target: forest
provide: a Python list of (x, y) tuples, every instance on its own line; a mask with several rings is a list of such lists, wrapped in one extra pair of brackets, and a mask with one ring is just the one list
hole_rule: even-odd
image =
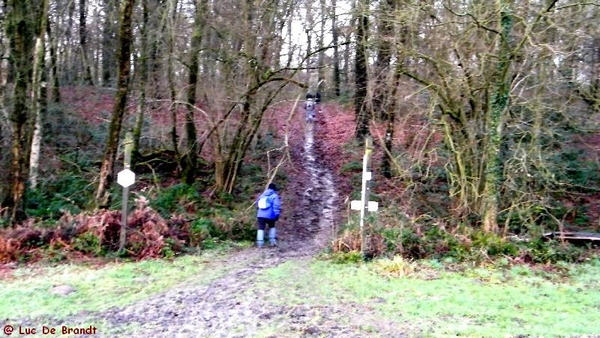
[[(350, 260), (365, 240), (369, 256), (399, 255), (409, 258), (443, 257), (479, 261), (501, 256), (525, 263), (579, 262), (594, 254), (593, 241), (575, 247), (559, 234), (576, 231), (592, 235), (600, 231), (600, 130), (600, 2), (583, 0), (497, 0), (493, 1), (341, 0), (3, 0), (0, 9), (0, 144), (0, 262), (58, 261), (86, 256), (169, 257), (192, 248), (207, 248), (222, 240), (254, 241), (255, 229), (252, 201), (272, 180), (293, 194), (305, 127), (301, 112), (306, 93), (321, 93), (323, 100), (321, 114), (314, 126), (319, 161), (330, 170), (337, 193), (328, 249)], [(359, 230), (357, 216), (347, 211), (351, 199), (360, 199), (362, 159), (365, 137), (373, 138), (371, 198), (379, 203), (379, 212), (369, 215), (367, 236)], [(122, 188), (115, 182), (128, 157), (137, 182), (130, 188), (132, 203), (126, 223), (121, 223)], [(294, 230), (294, 223), (309, 213), (290, 200), (283, 228), (310, 237), (309, 230)], [(314, 191), (310, 198), (318, 199), (322, 192)]]

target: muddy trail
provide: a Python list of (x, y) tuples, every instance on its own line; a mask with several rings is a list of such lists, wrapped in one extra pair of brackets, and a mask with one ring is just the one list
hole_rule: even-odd
[[(237, 252), (225, 259), (222, 263), (238, 266), (223, 276), (214, 280), (208, 285), (196, 287), (190, 285), (175, 289), (146, 301), (142, 304), (133, 304), (127, 308), (109, 310), (101, 316), (115, 326), (135, 323), (140, 324), (134, 335), (139, 337), (160, 336), (252, 337), (261, 336), (261, 332), (272, 323), (285, 321), (286, 317), (294, 322), (298, 328), (302, 328), (302, 318), (307, 317), (301, 310), (288, 308), (269, 302), (270, 294), (266, 289), (257, 289), (255, 279), (264, 269), (274, 267), (291, 259), (300, 260), (312, 257), (326, 246), (332, 233), (334, 208), (337, 195), (335, 191), (330, 172), (319, 163), (316, 151), (313, 125), (309, 125), (305, 130), (303, 146), (292, 149), (292, 157), (295, 161), (294, 165), (300, 175), (294, 175), (282, 195), (284, 214), (278, 228), (278, 247), (253, 248)], [(115, 334), (127, 334), (116, 329)]]
[[(284, 263), (294, 264), (294, 268), (299, 274), (329, 242), (334, 232), (336, 209), (340, 204), (335, 187), (334, 178), (319, 150), (319, 122), (301, 126), (303, 138), (298, 137), (291, 149), (294, 171), (289, 176), (288, 185), (281, 195), (283, 214), (278, 226), (278, 246), (274, 248), (251, 248), (238, 251), (218, 259), (218, 263), (224, 271), (207, 283), (194, 285), (193, 280), (146, 299), (126, 306), (93, 313), (80, 313), (60, 321), (52, 318), (41, 318), (22, 320), (23, 325), (43, 322), (52, 325), (101, 323), (106, 329), (97, 336), (160, 337), (332, 337), (399, 336), (398, 331), (372, 313), (364, 305), (354, 304), (324, 305), (287, 305), (276, 301), (278, 295), (269, 291), (269, 286), (257, 281), (264, 271)], [(297, 297), (307, 297), (297, 290), (290, 289), (288, 293), (299, 293)], [(368, 332), (362, 331), (363, 323), (370, 327)]]

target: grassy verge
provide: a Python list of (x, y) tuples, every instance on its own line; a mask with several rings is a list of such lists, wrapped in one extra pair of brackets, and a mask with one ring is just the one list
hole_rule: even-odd
[[(303, 305), (313, 306), (313, 312), (305, 312), (309, 323), (321, 324), (319, 312), (335, 308), (334, 317), (338, 325), (357, 328), (366, 333), (371, 326), (376, 333), (378, 322), (394, 323), (399, 332), (408, 336), (427, 337), (445, 337), (458, 335), (468, 337), (508, 337), (527, 336), (538, 337), (591, 336), (600, 334), (600, 259), (581, 265), (557, 265), (552, 272), (521, 265), (512, 266), (466, 267), (462, 265), (444, 265), (436, 261), (411, 262), (397, 258), (393, 260), (381, 259), (368, 263), (338, 264), (334, 261), (306, 259), (291, 260), (262, 272), (257, 278), (255, 289), (268, 290), (268, 300), (287, 310), (283, 321), (275, 321), (264, 327), (266, 336), (289, 333), (290, 314)], [(227, 264), (218, 264), (228, 256), (214, 250), (197, 255), (188, 255), (170, 261), (153, 260), (131, 263), (111, 263), (99, 267), (78, 265), (42, 266), (16, 269), (13, 279), (0, 280), (0, 318), (7, 319), (46, 317), (61, 319), (77, 313), (101, 311), (114, 306), (124, 306), (149, 297), (174, 286), (192, 280), (195, 285), (204, 285), (232, 269), (240, 268), (244, 264), (227, 260)], [(67, 296), (52, 295), (51, 290), (58, 285), (71, 285), (76, 291)], [(95, 323), (105, 333), (110, 331), (110, 325)], [(330, 313), (323, 313), (323, 318), (329, 318)]]
[(475, 268), (462, 269), (458, 272), (453, 272), (434, 262), (417, 263), (381, 260), (368, 264), (337, 264), (327, 261), (306, 262), (301, 274), (295, 262), (289, 262), (267, 271), (262, 278), (278, 288), (279, 301), (291, 307), (301, 304), (323, 305), (356, 303), (364, 305), (383, 318), (397, 323), (399, 327), (409, 328), (412, 334), (429, 337), (465, 336), (470, 337), (511, 337), (529, 335), (536, 337), (575, 336), (600, 334), (600, 264), (599, 260), (580, 266), (565, 266), (560, 274), (551, 274), (524, 266)]
[[(210, 264), (213, 260), (218, 258), (221, 254), (219, 250), (211, 250), (198, 255), (187, 255), (171, 260), (148, 260), (139, 262), (111, 263), (99, 267), (77, 264), (61, 265), (53, 267), (46, 267), (39, 265), (21, 268), (14, 271), (13, 278), (0, 280), (0, 318), (6, 319), (33, 318), (46, 316), (59, 319), (83, 311), (90, 312), (101, 311), (116, 306), (124, 306), (158, 293), (192, 278), (196, 285), (210, 282), (232, 267), (221, 264)], [(52, 288), (64, 285), (72, 287), (75, 291), (66, 296), (52, 294)]]

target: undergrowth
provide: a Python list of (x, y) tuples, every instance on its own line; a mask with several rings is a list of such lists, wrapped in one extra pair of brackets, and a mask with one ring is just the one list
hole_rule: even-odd
[[(89, 201), (93, 199), (93, 187), (86, 178), (80, 175), (62, 176), (55, 180), (44, 181), (39, 189), (28, 191), (26, 209), (29, 216), (26, 222), (14, 228), (0, 229), (0, 262), (24, 262), (40, 261), (57, 262), (85, 257), (126, 257), (137, 259), (156, 257), (172, 258), (182, 252), (219, 247), (220, 243), (231, 241), (248, 241), (254, 238), (254, 209), (250, 208), (252, 197), (262, 186), (261, 182), (262, 168), (250, 164), (248, 169), (244, 167), (244, 175), (235, 194), (218, 193), (207, 195), (204, 181), (200, 179), (194, 184), (190, 185), (180, 183), (163, 187), (151, 184), (143, 174), (138, 183), (147, 188), (133, 191), (134, 206), (130, 207), (125, 251), (118, 253), (121, 221), (119, 188), (114, 188), (113, 210), (89, 211)], [(285, 175), (279, 174), (280, 180), (284, 181)]]
[[(371, 217), (367, 224), (372, 223), (365, 230), (366, 241), (365, 258), (370, 258), (380, 256), (393, 256), (398, 255), (407, 259), (435, 259), (456, 262), (471, 262), (477, 264), (484, 264), (505, 258), (514, 263), (537, 263), (541, 264), (565, 262), (582, 262), (588, 260), (595, 252), (594, 248), (578, 246), (557, 240), (548, 240), (541, 237), (534, 238), (516, 237), (505, 237), (464, 226), (448, 229), (436, 223), (421, 223), (403, 224), (393, 223), (398, 219), (387, 219), (388, 223), (378, 221), (375, 217)], [(356, 221), (352, 219), (341, 231), (338, 237), (333, 241), (332, 250), (334, 254), (331, 258), (337, 262), (353, 262), (355, 253), (361, 251), (361, 233)]]
[[(432, 259), (453, 262), (472, 262), (476, 264), (484, 264), (505, 259), (513, 263), (542, 264), (558, 264), (562, 262), (582, 262), (588, 260), (597, 250), (590, 246), (580, 246), (554, 239), (548, 239), (542, 235), (549, 231), (558, 231), (562, 228), (594, 231), (596, 225), (591, 223), (588, 211), (589, 205), (569, 204), (569, 199), (587, 201), (566, 190), (562, 194), (554, 194), (540, 203), (531, 203), (500, 213), (498, 220), (503, 233), (488, 233), (483, 231), (477, 219), (462, 219), (453, 214), (449, 202), (447, 184), (443, 168), (427, 167), (427, 175), (422, 172), (414, 174), (414, 165), (408, 175), (387, 180), (375, 174), (375, 179), (369, 182), (371, 189), (370, 200), (379, 201), (379, 212), (369, 213), (365, 223), (365, 249), (362, 259), (368, 259), (379, 256), (392, 257), (398, 255), (406, 259)], [(557, 172), (556, 180), (565, 181), (570, 189), (580, 194), (585, 191), (584, 187), (597, 185), (598, 165), (585, 159), (585, 153), (572, 149), (559, 150), (553, 161), (565, 163), (565, 167)], [(336, 262), (354, 262), (356, 253), (361, 251), (361, 234), (357, 213), (351, 213), (330, 247), (333, 253), (330, 258)], [(358, 158), (361, 150), (351, 143), (344, 147), (354, 149), (354, 155), (346, 157), (340, 168), (341, 173), (347, 174), (347, 185), (353, 189), (348, 196), (354, 200), (360, 200), (361, 167)], [(370, 170), (378, 170), (379, 159), (374, 158)], [(385, 192), (385, 197), (381, 197), (378, 192)], [(397, 186), (403, 184), (406, 188), (401, 189)], [(379, 191), (379, 185), (387, 190)], [(503, 198), (511, 198), (509, 194)]]

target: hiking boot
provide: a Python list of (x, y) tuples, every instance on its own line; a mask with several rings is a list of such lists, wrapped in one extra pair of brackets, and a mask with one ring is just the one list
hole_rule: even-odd
[(264, 245), (264, 230), (258, 230), (257, 233), (257, 247), (262, 248)]
[(269, 244), (272, 248), (273, 247), (277, 246), (276, 237), (276, 232), (277, 234), (276, 228), (270, 228), (269, 231)]

